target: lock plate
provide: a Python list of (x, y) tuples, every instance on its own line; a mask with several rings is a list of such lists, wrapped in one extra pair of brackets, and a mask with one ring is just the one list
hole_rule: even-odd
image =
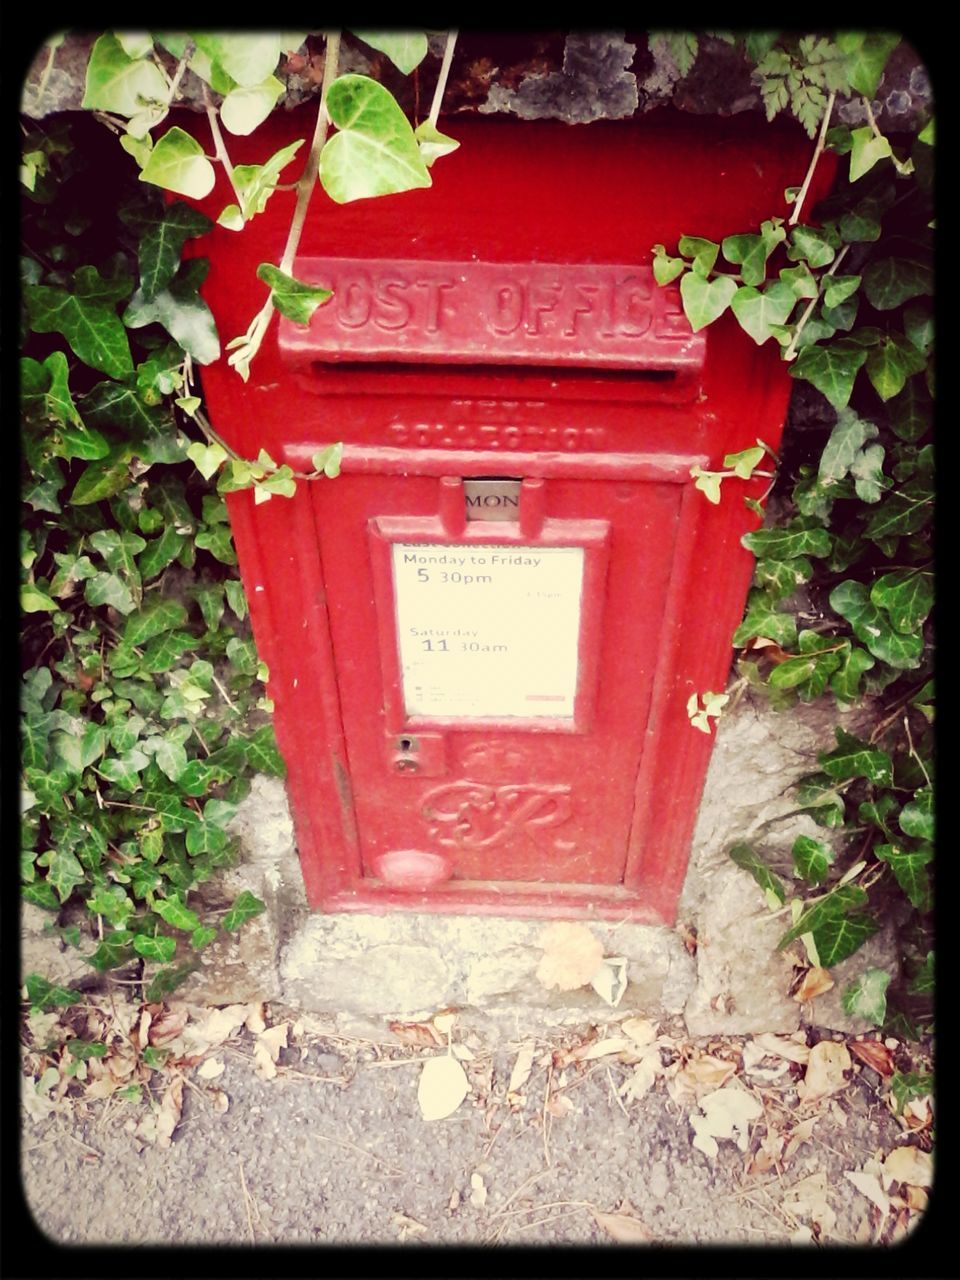
[(443, 735), (434, 733), (410, 733), (388, 734), (386, 742), (389, 770), (393, 775), (413, 778), (442, 776), (447, 773), (446, 753)]

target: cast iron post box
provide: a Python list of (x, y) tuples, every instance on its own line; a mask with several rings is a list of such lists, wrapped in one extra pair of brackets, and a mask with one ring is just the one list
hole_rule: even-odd
[[(692, 467), (719, 468), (726, 453), (779, 440), (791, 381), (773, 349), (756, 347), (729, 317), (695, 335), (684, 317), (676, 288), (652, 280), (651, 245), (755, 230), (770, 213), (787, 213), (782, 190), (803, 175), (810, 148), (802, 134), (734, 121), (581, 125), (472, 120), (453, 127), (462, 148), (435, 165), (432, 188), (338, 207), (317, 189), (293, 274), (334, 290), (306, 329), (277, 317), (245, 385), (223, 358), (202, 373), (212, 423), (244, 457), (261, 450), (305, 473), (319, 447), (343, 441), (342, 475), (298, 484), (296, 496), (255, 504), (249, 491), (229, 495), (230, 513), (257, 644), (267, 666), (309, 901), (324, 910), (416, 909), (673, 922), (712, 742), (688, 720), (690, 695), (723, 690), (753, 563), (739, 537), (758, 522), (742, 502), (765, 482), (728, 481), (716, 507), (693, 487)], [(255, 267), (280, 255), (294, 200), (282, 193), (240, 234), (217, 228), (197, 249), (212, 259), (204, 291), (224, 340), (243, 332), (265, 296)], [(272, 123), (256, 134), (256, 155), (237, 140), (235, 160), (261, 159), (294, 136), (290, 123)], [(231, 196), (220, 187), (204, 206), (215, 216)]]

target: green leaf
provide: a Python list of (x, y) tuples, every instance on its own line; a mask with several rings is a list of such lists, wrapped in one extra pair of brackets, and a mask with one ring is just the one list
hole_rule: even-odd
[(813, 570), (810, 561), (804, 557), (798, 557), (793, 559), (781, 561), (771, 558), (762, 558), (757, 561), (755, 569), (755, 583), (774, 600), (779, 600), (796, 592), (797, 587), (810, 580)]
[(137, 934), (133, 940), (133, 948), (145, 959), (162, 963), (168, 963), (174, 956), (176, 949), (176, 941), (173, 937), (166, 935), (160, 935), (152, 936), (144, 934)]
[(879, 310), (892, 310), (915, 296), (933, 294), (933, 272), (928, 264), (911, 259), (888, 256), (870, 263), (864, 272), (863, 279), (864, 292), (872, 306)]
[(86, 899), (85, 904), (90, 912), (104, 916), (111, 925), (125, 927), (128, 919), (137, 909), (121, 885), (106, 886), (101, 884), (90, 897)]
[(197, 467), (204, 479), (209, 480), (227, 458), (228, 454), (220, 444), (214, 442), (208, 446), (199, 442), (195, 442), (186, 449), (187, 457), (191, 459)]
[(384, 53), (397, 68), (406, 75), (410, 74), (422, 61), (428, 50), (427, 36), (422, 32), (411, 32), (393, 33), (351, 29), (352, 34), (373, 48)]
[(825, 487), (836, 484), (846, 476), (866, 441), (878, 436), (878, 428), (872, 423), (858, 417), (852, 410), (844, 409), (838, 413), (837, 420), (821, 456), (818, 474), (819, 483)]
[(750, 873), (767, 896), (775, 901), (777, 905), (782, 905), (785, 899), (785, 891), (781, 880), (767, 866), (748, 843), (738, 843), (729, 849), (729, 857), (739, 867)]
[(883, 493), (889, 486), (890, 482), (883, 472), (883, 464), (885, 453), (884, 447), (878, 444), (873, 444), (862, 450), (855, 458), (850, 469), (850, 474), (854, 480), (856, 494), (863, 502), (872, 504), (880, 501)]
[(872, 169), (880, 160), (891, 157), (893, 153), (891, 145), (887, 138), (876, 134), (872, 126), (867, 125), (851, 131), (852, 146), (850, 156), (850, 169), (849, 176), (850, 182), (855, 182)]
[(811, 346), (804, 349), (790, 367), (790, 376), (804, 379), (812, 383), (828, 400), (835, 409), (840, 410), (846, 406), (850, 398), (857, 372), (867, 359), (867, 351), (849, 339), (842, 339), (827, 346)]
[(28, 583), (22, 585), (20, 589), (20, 606), (23, 612), (29, 613), (44, 612), (57, 612), (60, 608), (58, 602), (40, 590), (33, 584)]
[(264, 903), (253, 895), (249, 890), (243, 890), (237, 897), (223, 918), (222, 925), (227, 931), (235, 931), (246, 921), (263, 912), (266, 908)]
[[(299, 139), (274, 153), (267, 161), (260, 165), (237, 165), (234, 170), (233, 186), (241, 202), (242, 218), (248, 219), (263, 211), (268, 200), (275, 190), (283, 169), (289, 164), (303, 143), (303, 139)], [(224, 222), (225, 210), (217, 221)]]
[(725, 455), (723, 462), (724, 468), (732, 468), (737, 476), (743, 479), (748, 479), (752, 476), (753, 472), (763, 459), (765, 455), (765, 450), (761, 445), (738, 452)]
[(242, 583), (236, 579), (228, 579), (224, 584), (226, 597), (232, 611), (241, 621), (246, 618), (248, 611), (247, 602)]
[(829, 597), (831, 607), (851, 624), (855, 634), (874, 656), (898, 669), (910, 669), (919, 665), (923, 649), (923, 636), (918, 634), (905, 635), (892, 628), (887, 617), (872, 602), (866, 586), (848, 579), (834, 588)]
[(854, 702), (859, 698), (861, 682), (864, 672), (875, 666), (875, 658), (859, 646), (850, 646), (849, 650), (841, 656), (841, 666), (830, 678), (830, 687), (838, 699), (845, 702)]
[(929, 911), (932, 905), (931, 888), (926, 866), (933, 858), (933, 850), (930, 844), (925, 844), (915, 849), (904, 849), (892, 844), (879, 844), (873, 849), (878, 858), (889, 865), (898, 883), (912, 904), (920, 911)]
[(915, 793), (913, 800), (904, 806), (899, 817), (900, 828), (907, 836), (931, 841), (934, 836), (934, 825), (933, 792), (931, 788), (923, 788)]
[(905, 1104), (913, 1099), (923, 1097), (931, 1093), (933, 1089), (934, 1079), (932, 1075), (926, 1073), (902, 1072), (896, 1071), (890, 1079), (891, 1094), (896, 1104), (895, 1109), (896, 1113), (902, 1113)]
[(191, 945), (196, 950), (201, 950), (214, 940), (217, 934), (217, 929), (209, 926), (200, 926), (191, 934)]
[(458, 149), (460, 145), (458, 141), (440, 132), (429, 120), (424, 120), (413, 132), (418, 145), (421, 157), (428, 168), (432, 167), (436, 160)]
[(926, 363), (924, 358), (904, 336), (894, 334), (886, 337), (870, 351), (866, 364), (867, 375), (881, 399), (885, 401), (899, 394), (911, 374), (922, 371)]
[(177, 126), (172, 126), (155, 145), (139, 176), (140, 180), (195, 199), (201, 199), (210, 193), (215, 183), (215, 173), (212, 165), (206, 157), (200, 144), (189, 134)]
[(132, 958), (133, 953), (130, 945), (134, 937), (133, 932), (124, 928), (106, 935), (92, 955), (85, 957), (86, 962), (101, 972), (122, 966)]
[(919, 532), (924, 529), (931, 519), (932, 494), (929, 489), (929, 482), (921, 478), (910, 481), (886, 498), (864, 528), (864, 536), (879, 543), (882, 539)]
[(861, 910), (867, 903), (867, 893), (857, 885), (848, 884), (838, 886), (821, 899), (804, 909), (778, 941), (777, 950), (781, 950), (791, 942), (805, 933), (810, 932), (817, 933), (828, 921), (846, 918), (848, 913)]
[(167, 88), (161, 72), (153, 62), (129, 57), (115, 35), (107, 33), (97, 39), (91, 51), (86, 71), (85, 90), (81, 105), (87, 109), (103, 111), (131, 117), (143, 108), (143, 100), (162, 102), (167, 99)]
[(877, 579), (870, 591), (870, 599), (873, 604), (887, 611), (893, 626), (897, 631), (907, 634), (915, 633), (926, 619), (932, 609), (934, 600), (932, 573), (922, 570), (912, 570), (904, 569), (891, 572)]
[(251, 34), (199, 34), (194, 37), (198, 48), (217, 63), (238, 84), (244, 86), (258, 85), (276, 69), (280, 56), (283, 51), (280, 34), (275, 32)]
[(186, 907), (178, 897), (165, 898), (154, 901), (153, 910), (170, 926), (183, 931), (191, 931), (199, 927), (200, 921), (195, 912)]
[(32, 1008), (64, 1007), (82, 1002), (84, 996), (79, 992), (70, 988), (51, 983), (40, 975), (35, 973), (28, 973), (24, 981), (28, 999)]
[(876, 784), (888, 787), (892, 785), (892, 762), (888, 753), (876, 748), (848, 733), (838, 726), (835, 730), (838, 746), (833, 752), (819, 754), (818, 760), (821, 767), (831, 778), (840, 781), (858, 777), (863, 777)]
[(829, 265), (835, 258), (835, 248), (825, 232), (803, 225), (794, 227), (791, 233), (791, 242), (787, 250), (787, 256), (792, 261), (805, 260), (813, 270)]
[(124, 644), (132, 646), (141, 646), (150, 639), (184, 624), (187, 618), (187, 612), (183, 605), (172, 599), (154, 599), (129, 619), (125, 625), (122, 635)]
[(134, 370), (128, 342), (123, 326), (111, 305), (69, 293), (63, 288), (37, 285), (24, 288), (24, 295), (31, 328), (38, 333), (60, 332), (81, 361), (115, 379), (122, 378)]
[(192, 593), (200, 608), (206, 627), (211, 631), (216, 631), (220, 624), (224, 611), (224, 584), (199, 584), (194, 588)]
[(272, 725), (265, 725), (244, 741), (249, 765), (255, 771), (281, 777), (286, 776), (286, 768), (278, 750)]
[(142, 289), (136, 292), (123, 316), (123, 322), (128, 328), (137, 329), (154, 322), (162, 325), (176, 342), (200, 364), (209, 364), (219, 358), (220, 346), (215, 321), (205, 301), (184, 282), (174, 281), (170, 287), (160, 291), (151, 299), (147, 299)]
[(759, 557), (770, 557), (781, 560), (807, 555), (822, 557), (829, 555), (832, 543), (829, 533), (821, 527), (802, 528), (780, 528), (762, 529), (743, 535), (741, 539), (742, 545)]
[(920, 996), (933, 995), (935, 990), (934, 951), (930, 950), (927, 954), (922, 966), (912, 980), (908, 988), (910, 993)]
[(686, 257), (693, 259), (692, 268), (695, 273), (705, 278), (714, 268), (720, 249), (720, 244), (704, 238), (692, 236), (680, 236), (678, 243), (678, 252)]
[(271, 290), (270, 296), (275, 308), (283, 315), (300, 325), (307, 326), (317, 308), (332, 297), (332, 291), (299, 281), (268, 263), (261, 263), (257, 269), (257, 277), (268, 284)]
[(50, 849), (37, 859), (37, 864), (47, 868), (47, 882), (54, 887), (61, 902), (66, 902), (76, 886), (83, 883), (86, 878), (86, 872), (72, 853), (58, 849)]
[(145, 580), (151, 579), (173, 561), (187, 542), (186, 536), (171, 525), (167, 525), (159, 538), (150, 540), (139, 558), (138, 563), (142, 575)]
[(329, 479), (333, 479), (339, 476), (341, 467), (343, 446), (340, 441), (314, 453), (311, 460), (314, 471), (321, 472)]
[(109, 1047), (106, 1043), (101, 1042), (85, 1041), (71, 1036), (65, 1043), (64, 1047), (72, 1058), (78, 1061), (104, 1057), (108, 1053)]
[(820, 885), (825, 879), (829, 868), (835, 860), (835, 853), (831, 846), (822, 841), (801, 834), (795, 841), (792, 850), (793, 861), (799, 875), (809, 884)]
[(797, 299), (795, 291), (787, 282), (777, 282), (767, 286), (763, 293), (753, 288), (742, 287), (737, 289), (732, 299), (731, 308), (741, 327), (759, 346), (772, 336), (772, 325), (785, 325), (796, 304)]
[(750, 639), (761, 636), (768, 638), (785, 648), (790, 648), (797, 640), (796, 620), (793, 614), (778, 611), (774, 602), (765, 593), (753, 591), (750, 596), (748, 607), (744, 618), (732, 637), (732, 644), (736, 647), (742, 646)]
[(137, 607), (130, 590), (120, 577), (112, 573), (98, 572), (85, 583), (84, 596), (88, 603), (95, 607), (107, 605), (126, 615), (132, 612)]
[(838, 32), (834, 42), (845, 56), (846, 70), (851, 88), (867, 99), (874, 99), (890, 53), (900, 42), (901, 36), (887, 32), (857, 32)]
[(199, 531), (195, 538), (196, 546), (209, 551), (215, 558), (228, 565), (237, 565), (237, 558), (233, 545), (231, 532), (227, 526), (219, 525)]
[(22, 888), (22, 895), (23, 899), (43, 909), (58, 912), (60, 908), (60, 903), (52, 887), (43, 879), (30, 884), (25, 884)]
[(863, 1018), (877, 1025), (883, 1024), (886, 1014), (886, 990), (890, 980), (890, 974), (880, 968), (868, 968), (855, 980), (848, 985), (842, 994), (842, 1005), (845, 1012), (851, 1016)]
[(54, 734), (51, 739), (55, 758), (74, 774), (79, 775), (82, 771), (101, 757), (106, 749), (107, 735), (102, 727), (92, 722), (86, 721), (80, 732), (61, 731)]
[(175, 990), (196, 970), (199, 962), (191, 959), (176, 966), (160, 969), (146, 990), (145, 996), (147, 1001), (152, 1002), (163, 1000)]
[(380, 84), (366, 77), (355, 75), (344, 75), (335, 80), (329, 91), (327, 101), (330, 118), (339, 131), (324, 146), (320, 159), (320, 181), (330, 197), (338, 203), (431, 186), (431, 178), (421, 156), (411, 126), (393, 96)]
[(119, 756), (106, 758), (98, 765), (98, 771), (107, 779), (127, 791), (135, 791), (140, 785), (139, 773), (149, 765), (149, 757), (136, 748), (130, 748)]
[(220, 118), (225, 128), (234, 135), (245, 136), (253, 132), (270, 114), (284, 90), (284, 84), (273, 75), (269, 75), (256, 85), (239, 86), (226, 95), (220, 107)]
[(138, 248), (138, 254), (141, 289), (145, 298), (151, 299), (173, 279), (180, 264), (182, 250), (186, 239), (204, 234), (213, 225), (210, 219), (198, 210), (180, 201), (175, 201), (164, 208), (161, 215), (146, 223), (141, 233)]
[(684, 311), (692, 328), (696, 332), (714, 322), (730, 305), (738, 290), (737, 282), (731, 276), (720, 276), (711, 282), (695, 271), (689, 271), (681, 278), (680, 289)]
[(182, 745), (174, 741), (155, 738), (148, 741), (145, 746), (151, 749), (158, 767), (171, 781), (176, 782), (187, 765), (187, 758), (186, 753)]
[(148, 642), (144, 650), (142, 661), (142, 671), (157, 674), (170, 670), (184, 653), (196, 646), (196, 640), (190, 633), (183, 631), (167, 631)]

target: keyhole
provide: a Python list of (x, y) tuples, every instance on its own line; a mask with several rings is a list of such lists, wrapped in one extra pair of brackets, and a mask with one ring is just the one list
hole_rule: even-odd
[(397, 746), (400, 751), (408, 752), (416, 749), (416, 743), (414, 738), (405, 736), (401, 736), (398, 740)]

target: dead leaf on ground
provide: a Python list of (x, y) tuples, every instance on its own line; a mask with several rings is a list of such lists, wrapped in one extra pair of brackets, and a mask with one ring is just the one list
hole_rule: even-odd
[(398, 1231), (399, 1238), (402, 1242), (410, 1236), (424, 1235), (427, 1231), (427, 1227), (423, 1224), (403, 1213), (394, 1213), (393, 1222)]
[(835, 982), (827, 969), (817, 966), (812, 966), (806, 973), (793, 996), (794, 1000), (803, 1003), (809, 1002), (834, 987)]
[(185, 1026), (181, 1026), (183, 1037), (187, 1044), (202, 1051), (220, 1045), (242, 1027), (250, 1014), (250, 1006), (237, 1004), (211, 1010), (204, 1017)]
[(872, 1202), (885, 1215), (890, 1209), (890, 1200), (883, 1190), (877, 1175), (859, 1170), (846, 1170), (843, 1175), (856, 1187), (858, 1191)]
[(575, 1051), (575, 1060), (590, 1061), (603, 1057), (621, 1053), (634, 1047), (631, 1041), (625, 1037), (609, 1037), (595, 1042), (584, 1047), (582, 1052)]
[(888, 1154), (884, 1161), (882, 1174), (884, 1185), (888, 1190), (892, 1181), (921, 1188), (926, 1188), (932, 1186), (933, 1170), (933, 1160), (931, 1154), (913, 1146), (905, 1146), (896, 1148)]
[(812, 1116), (798, 1123), (789, 1135), (787, 1143), (783, 1153), (783, 1163), (787, 1164), (800, 1145), (811, 1140), (814, 1127), (820, 1121), (821, 1116)]
[(807, 1063), (810, 1055), (810, 1049), (805, 1043), (801, 1044), (789, 1038), (770, 1033), (761, 1033), (754, 1036), (751, 1042), (763, 1050), (765, 1054), (783, 1058), (801, 1064)]
[(561, 1118), (576, 1110), (574, 1102), (568, 1095), (551, 1092), (548, 1096), (545, 1105), (547, 1111), (555, 1118)]
[(406, 1023), (393, 1021), (388, 1024), (390, 1030), (402, 1044), (413, 1047), (446, 1048), (446, 1038), (439, 1032), (432, 1022), (418, 1023)]
[(225, 1069), (225, 1063), (221, 1060), (211, 1058), (202, 1062), (197, 1069), (197, 1074), (201, 1079), (208, 1080), (214, 1079), (221, 1075)]
[(653, 1235), (638, 1218), (622, 1213), (606, 1213), (594, 1211), (593, 1216), (598, 1225), (619, 1243), (647, 1243), (654, 1239)]
[(229, 1100), (228, 1095), (221, 1089), (217, 1088), (213, 1088), (206, 1091), (215, 1112), (221, 1114), (226, 1112), (229, 1107)]
[(162, 1100), (157, 1118), (156, 1137), (157, 1145), (164, 1148), (172, 1146), (172, 1135), (181, 1117), (183, 1094), (183, 1077), (176, 1077), (168, 1086)]
[(470, 1202), (475, 1208), (484, 1208), (487, 1198), (487, 1189), (482, 1177), (479, 1173), (474, 1172), (471, 1176), (470, 1181), (471, 1185)]
[(626, 957), (603, 957), (589, 984), (605, 1003), (614, 1009), (618, 1006), (627, 988), (628, 961)]
[(531, 1041), (521, 1045), (509, 1079), (507, 1093), (515, 1093), (522, 1089), (530, 1076), (535, 1052), (535, 1046)]
[(922, 1212), (926, 1210), (928, 1202), (928, 1195), (927, 1191), (912, 1184), (907, 1184), (905, 1190), (908, 1207), (915, 1212)]
[(289, 1022), (282, 1022), (260, 1033), (257, 1038), (257, 1043), (265, 1046), (270, 1054), (273, 1062), (278, 1061), (280, 1049), (287, 1046), (288, 1040)]
[(167, 1011), (158, 1017), (154, 1017), (149, 1027), (149, 1043), (156, 1047), (162, 1046), (183, 1032), (186, 1026), (188, 1018), (186, 1010), (180, 1009), (176, 1011)]
[(266, 1029), (265, 1013), (266, 1009), (264, 1003), (253, 1003), (247, 1006), (248, 1012), (247, 1016), (244, 1021), (244, 1025), (252, 1034), (259, 1034)]
[(736, 1064), (720, 1058), (709, 1055), (698, 1055), (686, 1063), (670, 1082), (677, 1095), (685, 1094), (700, 1098), (707, 1092), (721, 1088), (736, 1072)]
[(633, 1073), (621, 1087), (620, 1094), (625, 1102), (637, 1101), (643, 1098), (652, 1087), (659, 1075), (664, 1074), (658, 1055), (652, 1054), (644, 1057), (642, 1061), (634, 1067)]
[(698, 1103), (700, 1111), (691, 1113), (690, 1119), (695, 1135), (691, 1144), (712, 1159), (719, 1151), (716, 1139), (734, 1140), (741, 1151), (746, 1151), (749, 1139), (749, 1124), (762, 1114), (762, 1107), (750, 1093), (735, 1085), (729, 1085), (701, 1098)]
[(878, 1040), (868, 1040), (860, 1041), (850, 1040), (847, 1046), (853, 1055), (885, 1078), (892, 1076), (896, 1068), (891, 1051)]
[(588, 984), (596, 973), (603, 958), (603, 945), (585, 925), (568, 922), (555, 922), (545, 928), (539, 940), (544, 952), (536, 973), (537, 979), (547, 988), (557, 987), (561, 991), (574, 990)]
[(430, 1121), (444, 1118), (455, 1112), (469, 1091), (469, 1081), (460, 1063), (453, 1056), (444, 1055), (426, 1060), (418, 1083), (418, 1102), (424, 1119)]
[(804, 1079), (798, 1083), (797, 1092), (802, 1102), (827, 1096), (844, 1088), (848, 1084), (843, 1072), (850, 1070), (852, 1066), (850, 1056), (845, 1044), (824, 1039), (811, 1049)]

